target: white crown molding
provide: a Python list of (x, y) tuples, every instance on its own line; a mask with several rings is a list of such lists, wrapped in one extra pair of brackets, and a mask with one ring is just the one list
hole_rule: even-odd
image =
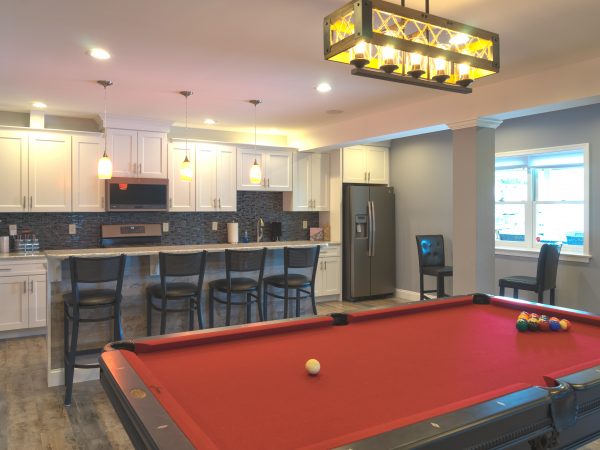
[(103, 128), (124, 129), (163, 132), (169, 133), (172, 125), (172, 121), (167, 121), (152, 119), (120, 116), (108, 114), (107, 117), (106, 123), (104, 123), (103, 118), (99, 115), (94, 117), (94, 119), (102, 129)]
[(495, 129), (499, 127), (504, 121), (497, 119), (485, 118), (479, 117), (481, 118), (470, 119), (446, 124), (452, 130), (457, 130), (476, 127), (485, 128)]

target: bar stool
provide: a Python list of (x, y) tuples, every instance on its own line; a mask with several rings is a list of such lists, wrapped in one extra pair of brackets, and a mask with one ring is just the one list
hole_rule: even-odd
[[(97, 322), (113, 320), (113, 340), (123, 340), (123, 335), (120, 310), (125, 263), (125, 255), (121, 254), (120, 256), (104, 258), (91, 258), (69, 257), (72, 291), (64, 294), (64, 344), (65, 366), (65, 383), (66, 389), (64, 402), (68, 407), (71, 403), (74, 373), (75, 368), (82, 368), (86, 369), (99, 367), (98, 363), (84, 364), (76, 364), (77, 356), (93, 354), (101, 352), (102, 348), (77, 350), (80, 322)], [(95, 318), (91, 317), (81, 318), (81, 312), (87, 310), (101, 309), (104, 308), (111, 308), (111, 314)], [(110, 283), (108, 282), (116, 282), (115, 289), (99, 288), (80, 290), (78, 285), (85, 284)]]
[[(420, 300), (430, 299), (426, 294), (436, 292), (436, 298), (440, 298), (448, 296), (445, 292), (444, 283), (446, 277), (453, 277), (453, 270), (452, 266), (445, 266), (444, 240), (443, 235), (417, 235), (416, 240), (418, 251), (420, 286)], [(436, 278), (436, 289), (425, 290), (424, 285), (424, 275), (432, 276)]]
[[(216, 280), (209, 282), (209, 319), (210, 327), (214, 327), (214, 302), (220, 303), (226, 305), (226, 326), (229, 326), (231, 321), (231, 305), (246, 305), (246, 317), (247, 323), (251, 323), (251, 309), (252, 303), (256, 303), (259, 319), (261, 322), (263, 319), (263, 313), (261, 303), (261, 292), (264, 270), (264, 265), (267, 249), (263, 248), (259, 250), (244, 251), (240, 250), (225, 250), (226, 274), (226, 278)], [(240, 277), (234, 277), (231, 275), (236, 273), (245, 274), (250, 272), (258, 272), (258, 279), (256, 279), (244, 276)], [(245, 299), (237, 302), (232, 301), (232, 294), (245, 294)], [(215, 295), (215, 291), (221, 292), (226, 294), (226, 300), (220, 299)]]
[[(288, 318), (289, 304), (289, 290), (295, 290), (296, 310), (296, 317), (300, 317), (300, 300), (310, 298), (312, 303), (313, 314), (317, 314), (315, 298), (315, 280), (320, 250), (320, 246), (316, 246), (305, 248), (296, 248), (284, 247), (284, 273), (267, 277), (264, 280), (263, 314), (266, 320), (268, 320), (268, 296), (284, 300), (284, 318)], [(310, 276), (298, 273), (290, 273), (288, 269), (310, 269)], [(276, 294), (273, 292), (269, 292), (269, 285), (284, 290), (284, 295)]]
[[(154, 284), (147, 287), (147, 336), (152, 335), (152, 310), (160, 311), (161, 315), (160, 334), (165, 334), (167, 313), (174, 312), (188, 312), (189, 327), (190, 331), (194, 329), (194, 307), (197, 312), (199, 328), (203, 328), (201, 301), (201, 296), (206, 263), (207, 251), (192, 253), (159, 253), (160, 284)], [(188, 309), (177, 308), (168, 308), (167, 304), (174, 300), (188, 300)], [(166, 278), (177, 278), (197, 276), (197, 283), (183, 282), (169, 282)], [(154, 298), (161, 299), (160, 305), (156, 305), (153, 300)]]

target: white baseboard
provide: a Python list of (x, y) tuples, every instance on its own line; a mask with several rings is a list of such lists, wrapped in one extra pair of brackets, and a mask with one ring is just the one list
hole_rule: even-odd
[(396, 297), (412, 301), (419, 301), (420, 299), (420, 293), (418, 292), (401, 289), (396, 289), (395, 293)]
[(15, 330), (6, 331), (0, 332), (0, 339), (9, 339), (27, 337), (33, 336), (46, 335), (46, 327), (39, 327), (37, 328), (30, 328)]
[[(91, 369), (85, 369), (75, 368), (74, 377), (74, 383), (96, 380), (100, 379), (99, 378), (99, 368)], [(58, 369), (52, 369), (48, 371), (48, 387), (60, 386), (64, 385), (64, 368), (60, 368)]]

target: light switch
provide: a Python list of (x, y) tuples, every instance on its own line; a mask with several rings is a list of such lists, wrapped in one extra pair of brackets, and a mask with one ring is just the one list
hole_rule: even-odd
[(169, 231), (169, 224), (168, 222), (164, 222), (163, 224), (162, 222), (162, 229), (163, 233), (168, 233)]
[(69, 224), (68, 229), (68, 233), (71, 235), (75, 235), (77, 233), (76, 224)]
[(9, 225), (9, 235), (11, 236), (15, 236), (17, 233), (17, 226), (16, 224), (13, 224)]
[(303, 222), (303, 229), (307, 229), (308, 227), (308, 223), (305, 219)]
[(218, 229), (218, 222), (212, 222), (212, 231), (217, 231)]

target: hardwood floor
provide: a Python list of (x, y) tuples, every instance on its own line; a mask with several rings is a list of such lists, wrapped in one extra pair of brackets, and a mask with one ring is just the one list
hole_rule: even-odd
[[(46, 344), (44, 336), (28, 338), (0, 341), (0, 449), (17, 450), (52, 450), (75, 449), (95, 450), (104, 449), (132, 449), (128, 438), (98, 381), (75, 384), (72, 407), (63, 407), (64, 387), (48, 388), (46, 384)], [(319, 303), (318, 308), (320, 314), (385, 307), (405, 302), (401, 299), (386, 299), (356, 303), (344, 302)], [(600, 450), (600, 440), (583, 447), (589, 450)]]

